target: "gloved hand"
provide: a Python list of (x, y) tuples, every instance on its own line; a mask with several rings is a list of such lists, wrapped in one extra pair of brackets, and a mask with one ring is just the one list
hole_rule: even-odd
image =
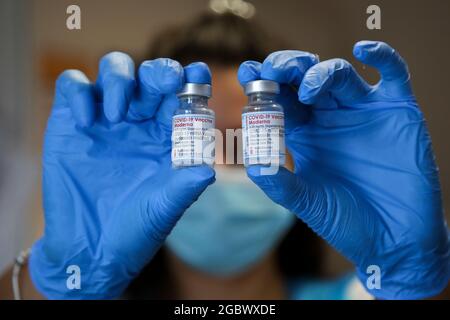
[[(430, 297), (438, 294), (447, 286), (450, 275), (450, 251), (448, 231), (443, 213), (439, 180), (430, 138), (423, 115), (412, 92), (408, 68), (398, 53), (386, 44), (380, 42), (362, 41), (355, 45), (353, 53), (358, 60), (379, 70), (382, 78), (377, 85), (369, 86), (346, 60), (334, 59), (318, 63), (314, 55), (297, 51), (285, 51), (273, 53), (261, 64), (249, 61), (242, 64), (239, 71), (239, 78), (242, 84), (259, 78), (277, 81), (285, 85), (280, 100), (286, 111), (286, 143), (295, 163), (295, 173), (282, 168), (274, 175), (261, 175), (260, 167), (250, 167), (247, 174), (271, 199), (294, 212), (330, 244), (356, 265), (358, 275), (363, 285), (372, 284), (375, 288), (367, 288), (374, 297), (388, 299), (394, 298), (409, 299)], [(381, 270), (380, 289), (372, 276), (374, 264)], [(298, 98), (286, 85), (299, 87)]]
[[(184, 211), (193, 203), (207, 186), (214, 181), (214, 171), (208, 167), (197, 167), (177, 170), (171, 169), (171, 116), (179, 104), (175, 94), (182, 86), (184, 81), (205, 83), (210, 82), (210, 72), (205, 64), (195, 63), (183, 69), (177, 62), (169, 59), (158, 59), (145, 62), (140, 66), (136, 80), (133, 61), (126, 54), (115, 52), (107, 55), (101, 59), (97, 83), (92, 85), (82, 72), (74, 70), (65, 71), (57, 80), (54, 104), (46, 129), (43, 159), (43, 196), (45, 216), (45, 232), (43, 237), (33, 245), (30, 263), (30, 272), (36, 288), (48, 298), (67, 299), (98, 299), (118, 297), (130, 282), (153, 256)], [(82, 275), (79, 290), (75, 279), (77, 267)]]

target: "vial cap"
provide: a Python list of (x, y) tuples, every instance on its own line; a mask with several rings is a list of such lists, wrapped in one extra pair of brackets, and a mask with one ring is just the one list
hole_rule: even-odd
[(273, 81), (267, 80), (257, 80), (255, 81), (251, 81), (246, 84), (244, 90), (245, 94), (248, 95), (260, 92), (278, 94), (280, 91), (280, 87), (278, 83)]
[(210, 98), (212, 93), (212, 90), (211, 85), (207, 84), (187, 83), (185, 83), (185, 84), (181, 90), (177, 94), (178, 97), (189, 95), (195, 95), (202, 96)]

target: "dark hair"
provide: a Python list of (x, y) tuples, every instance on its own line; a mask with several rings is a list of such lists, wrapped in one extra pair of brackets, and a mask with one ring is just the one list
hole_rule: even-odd
[(219, 14), (206, 13), (199, 16), (190, 23), (186, 25), (172, 27), (159, 34), (152, 43), (146, 59), (151, 59), (161, 57), (165, 57), (174, 59), (185, 65), (193, 61), (202, 60), (209, 63), (215, 63), (220, 65), (229, 66), (237, 65), (246, 60), (253, 60), (262, 61), (271, 52), (281, 49), (281, 42), (273, 39), (260, 28), (254, 21), (241, 18), (231, 13)]
[[(274, 51), (283, 49), (281, 42), (276, 41), (269, 37), (254, 21), (241, 18), (233, 14), (217, 14), (207, 13), (200, 16), (190, 24), (168, 29), (155, 38), (145, 59), (152, 59), (160, 57), (167, 57), (176, 60), (185, 65), (195, 61), (202, 61), (223, 66), (236, 66), (246, 60), (263, 61), (268, 54)], [(279, 245), (277, 253), (280, 269), (285, 278), (295, 278), (321, 275), (321, 254), (319, 237), (304, 223), (299, 218)], [(149, 298), (163, 298), (170, 281), (167, 276), (165, 250), (163, 247), (130, 286), (128, 292), (128, 297)], [(153, 285), (150, 293), (148, 284)]]

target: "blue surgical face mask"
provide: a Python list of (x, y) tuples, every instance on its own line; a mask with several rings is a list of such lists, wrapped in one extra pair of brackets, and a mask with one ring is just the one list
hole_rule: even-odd
[(274, 203), (255, 185), (248, 179), (243, 168), (235, 169), (216, 169), (216, 180), (185, 213), (166, 240), (167, 246), (177, 257), (187, 264), (202, 271), (213, 275), (226, 276), (237, 274), (246, 271), (263, 258), (270, 250), (274, 248), (293, 224), (296, 216)]

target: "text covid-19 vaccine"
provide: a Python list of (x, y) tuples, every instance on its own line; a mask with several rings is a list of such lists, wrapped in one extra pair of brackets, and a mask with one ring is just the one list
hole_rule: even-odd
[(245, 166), (256, 165), (277, 165), (282, 166), (285, 164), (284, 115), (283, 107), (274, 101), (280, 90), (279, 84), (275, 82), (266, 80), (250, 81), (245, 87), (245, 93), (249, 99), (248, 105), (244, 107), (242, 115), (243, 158)]
[(214, 138), (215, 118), (214, 111), (208, 108), (208, 100), (211, 96), (211, 86), (207, 84), (186, 83), (183, 88), (177, 95), (180, 101), (180, 105), (172, 119), (172, 155), (171, 153), (172, 165), (174, 168), (205, 165), (213, 166), (215, 155), (215, 142)]

